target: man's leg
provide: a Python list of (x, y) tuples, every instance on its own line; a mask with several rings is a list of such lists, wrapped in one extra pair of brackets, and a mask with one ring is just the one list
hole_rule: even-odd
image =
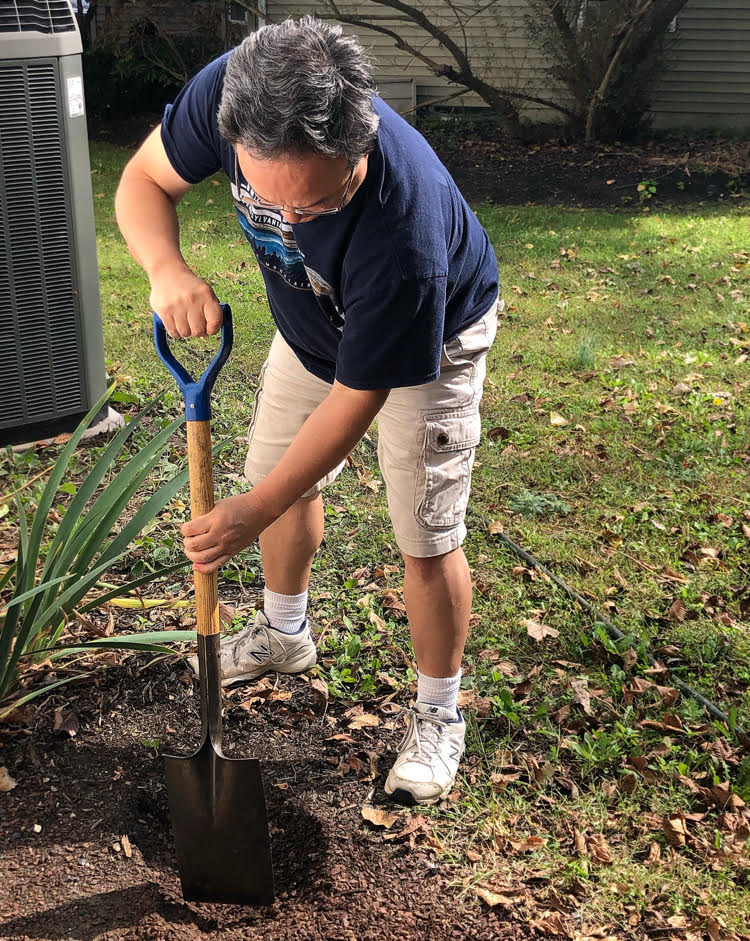
[(300, 499), (275, 522), (260, 535), (260, 543), (266, 587), (275, 593), (285, 595), (296, 595), (307, 591), (310, 572), (314, 556), (322, 541), (324, 526), (323, 502), (320, 493), (310, 497)]
[(434, 678), (454, 677), (459, 671), (464, 648), (468, 634), (472, 595), (471, 575), (463, 551), (460, 547), (445, 554), (429, 558), (422, 558), (405, 555), (404, 596), (419, 673)]

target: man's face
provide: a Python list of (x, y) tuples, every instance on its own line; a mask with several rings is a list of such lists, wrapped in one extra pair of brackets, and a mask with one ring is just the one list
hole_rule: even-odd
[(286, 222), (295, 224), (314, 220), (317, 216), (302, 211), (338, 210), (349, 194), (361, 180), (357, 179), (362, 169), (362, 160), (352, 175), (344, 157), (331, 158), (314, 155), (302, 155), (269, 160), (256, 158), (238, 145), (236, 149), (238, 160), (242, 174), (257, 196), (266, 203), (279, 207)]

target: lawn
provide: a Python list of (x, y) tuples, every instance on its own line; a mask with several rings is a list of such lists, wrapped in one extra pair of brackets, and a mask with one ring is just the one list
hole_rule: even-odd
[[(750, 208), (740, 199), (673, 210), (646, 198), (641, 205), (616, 212), (550, 207), (475, 206), (495, 246), (506, 305), (490, 360), (466, 549), (475, 582), (474, 626), (465, 659), (462, 697), (469, 723), (468, 754), (456, 793), (423, 816), (441, 861), (452, 864), (455, 893), (478, 893), (487, 904), (551, 937), (742, 937), (750, 918), (750, 895), (747, 891), (750, 763), (739, 733), (750, 726), (750, 500), (749, 496)], [(386, 696), (406, 705), (414, 675), (400, 594), (401, 561), (392, 537), (374, 451), (375, 425), (327, 497), (327, 535), (312, 572), (313, 615), (321, 630), (319, 671), (335, 700), (373, 712)], [(232, 216), (227, 181), (216, 178), (194, 188), (183, 201), (181, 236), (186, 258), (234, 310), (237, 341), (215, 392), (215, 434), (231, 441), (217, 463), (220, 495), (242, 489), (243, 442), (257, 377), (273, 331), (260, 272)], [(119, 380), (119, 407), (130, 411), (170, 383), (152, 345), (147, 280), (124, 246), (114, 220), (112, 197), (127, 152), (96, 144), (92, 161), (108, 371)], [(135, 566), (139, 571), (180, 558), (176, 526), (187, 510), (179, 499), (137, 544)], [(227, 597), (259, 584), (259, 555), (253, 548), (222, 572), (220, 586)], [(506, 534), (587, 601), (625, 636), (615, 641), (605, 626), (501, 539)], [(8, 488), (45, 461), (36, 455), (0, 465)], [(723, 724), (673, 685), (676, 679), (700, 692), (728, 716)], [(196, 364), (213, 342), (179, 344), (179, 357)], [(180, 402), (170, 393), (163, 412), (174, 415)]]

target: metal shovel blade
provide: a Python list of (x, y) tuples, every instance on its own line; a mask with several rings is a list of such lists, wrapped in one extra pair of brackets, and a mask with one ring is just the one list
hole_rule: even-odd
[(218, 674), (218, 635), (199, 639), (199, 659), (201, 663), (201, 691), (203, 724), (202, 743), (198, 751), (188, 757), (165, 756), (168, 794), (179, 872), (184, 898), (190, 901), (269, 905), (274, 901), (273, 870), (264, 791), (260, 763), (257, 759), (230, 759), (221, 754), (221, 710)]

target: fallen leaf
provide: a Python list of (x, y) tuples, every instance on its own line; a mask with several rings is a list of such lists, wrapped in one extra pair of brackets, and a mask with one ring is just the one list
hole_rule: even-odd
[(659, 861), (661, 857), (661, 848), (660, 844), (654, 841), (650, 847), (648, 856), (646, 860), (646, 865), (653, 865)]
[(310, 687), (327, 703), (329, 696), (329, 690), (326, 681), (319, 677), (313, 677), (310, 682)]
[(474, 892), (491, 907), (495, 907), (499, 905), (510, 906), (517, 904), (520, 896), (524, 895), (523, 890), (507, 888), (499, 892), (497, 892), (482, 886), (473, 886)]
[(561, 936), (567, 938), (571, 938), (572, 936), (562, 921), (562, 916), (557, 912), (548, 912), (541, 918), (531, 923), (533, 927), (542, 932), (544, 937), (551, 936)]
[(687, 609), (685, 603), (682, 599), (678, 598), (673, 601), (668, 611), (668, 619), (672, 621), (681, 622), (685, 620)]
[(592, 715), (590, 695), (587, 679), (583, 678), (571, 680), (571, 686), (574, 695), (575, 701), (580, 704), (587, 715)]
[(15, 779), (11, 777), (6, 766), (0, 766), (0, 793), (9, 791), (16, 787), (17, 783)]
[(361, 808), (361, 814), (363, 819), (375, 826), (390, 829), (399, 818), (399, 814), (368, 804), (364, 804)]
[(380, 722), (379, 718), (372, 714), (363, 713), (363, 714), (355, 717), (349, 724), (349, 728), (355, 730), (365, 727), (374, 727), (379, 726)]
[(587, 840), (589, 850), (595, 860), (601, 864), (611, 864), (613, 860), (612, 852), (606, 840), (602, 834), (592, 834)]
[(569, 422), (569, 420), (559, 413), (554, 411), (550, 412), (550, 423), (552, 426), (559, 427), (567, 425)]
[(132, 849), (131, 844), (127, 835), (123, 835), (120, 842), (121, 842), (122, 848), (127, 858), (132, 858)]
[(521, 619), (520, 625), (526, 628), (528, 635), (539, 642), (543, 641), (547, 636), (555, 638), (559, 636), (559, 631), (551, 626), (537, 622), (531, 619)]
[(61, 706), (56, 709), (54, 716), (54, 732), (67, 733), (70, 737), (74, 737), (80, 729), (80, 724), (77, 716), (74, 711)]
[(686, 819), (682, 811), (663, 816), (662, 824), (662, 828), (667, 840), (671, 846), (678, 848), (685, 845), (686, 841), (687, 831)]
[(617, 355), (619, 356), (610, 357), (609, 361), (611, 365), (615, 368), (623, 368), (634, 365), (634, 360), (625, 357), (621, 355)]
[(458, 706), (463, 710), (465, 709), (473, 712), (483, 719), (490, 715), (492, 707), (492, 703), (490, 699), (481, 696), (476, 688), (460, 690), (458, 696)]

